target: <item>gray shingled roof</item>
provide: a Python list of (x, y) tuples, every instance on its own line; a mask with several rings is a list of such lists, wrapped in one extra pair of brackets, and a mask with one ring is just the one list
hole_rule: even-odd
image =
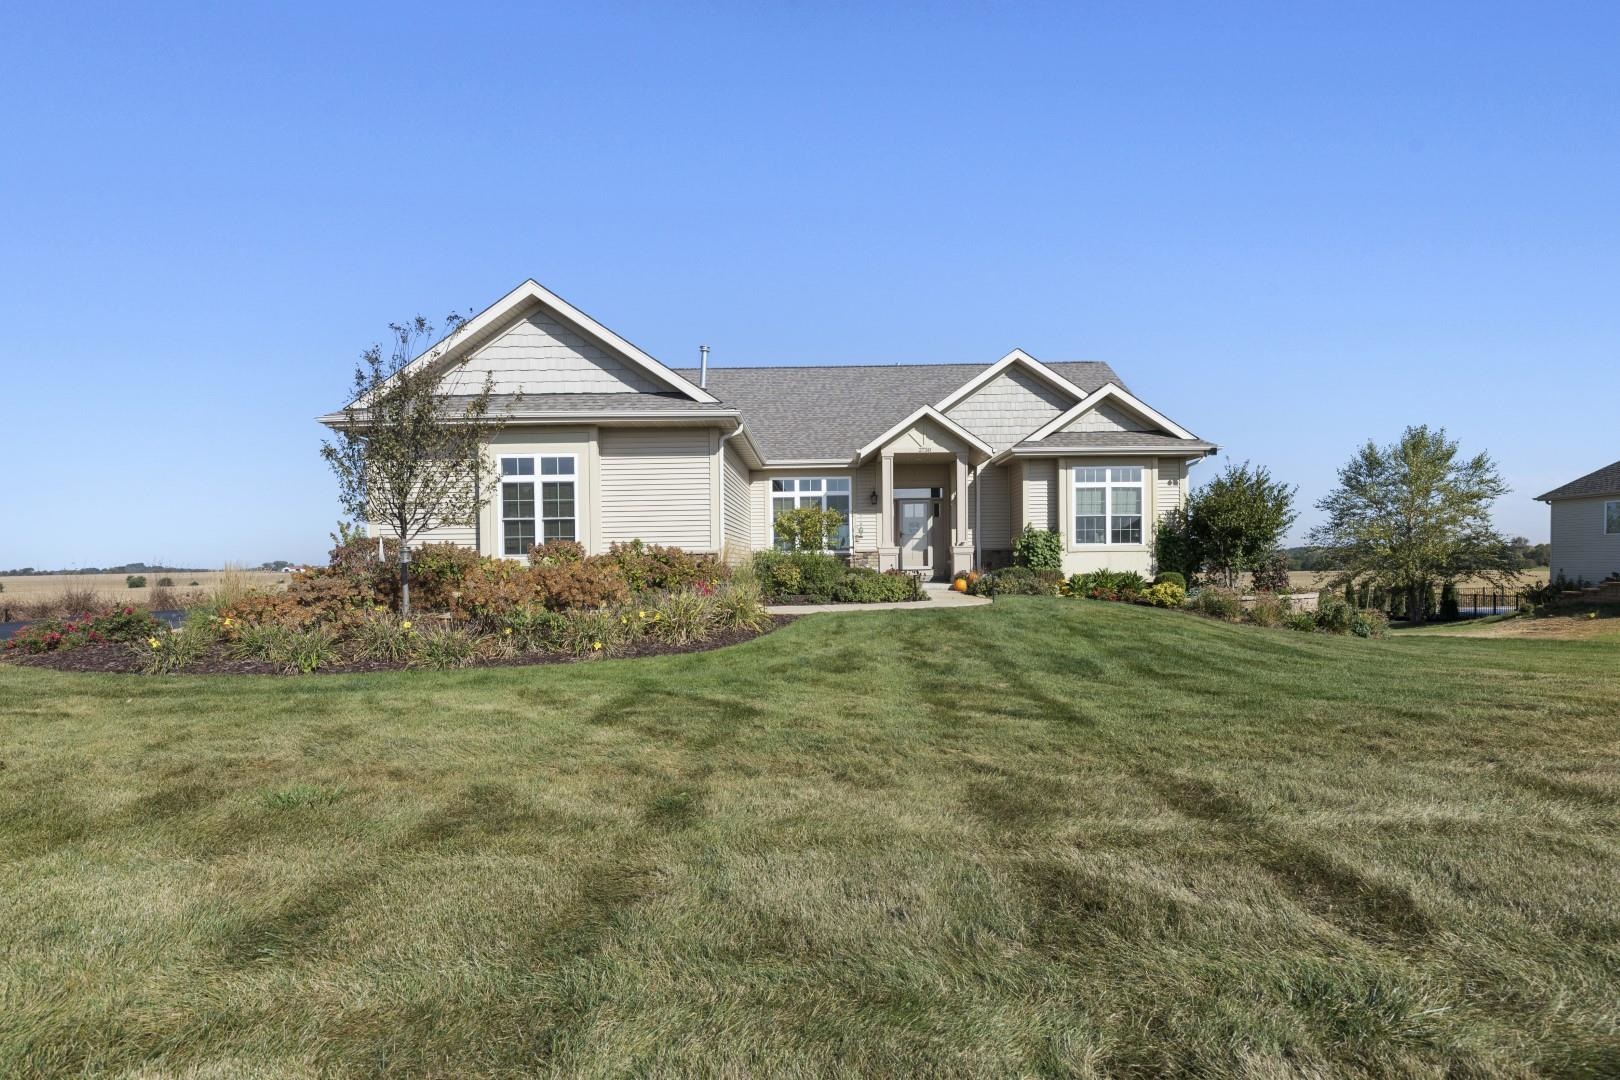
[(1548, 501), (1592, 497), (1607, 495), (1620, 494), (1620, 462), (1616, 462), (1537, 497), (1538, 501)]
[[(922, 406), (935, 404), (990, 366), (985, 364), (906, 364), (745, 367), (710, 366), (707, 391), (743, 415), (751, 438), (768, 461), (849, 460), (856, 451)], [(1099, 362), (1058, 362), (1044, 365), (1089, 394), (1109, 382), (1124, 386), (1108, 364)], [(677, 369), (677, 373), (696, 384), (700, 375), (696, 369)]]
[[(689, 412), (734, 413), (736, 408), (722, 403), (701, 403), (677, 393), (548, 393), (513, 395), (492, 395), (490, 401), (491, 415), (576, 414), (621, 413), (626, 415)], [(447, 395), (442, 398), (444, 409), (451, 414), (460, 413), (477, 395)], [(341, 412), (319, 419), (336, 421), (344, 418)], [(360, 410), (359, 415), (363, 420), (366, 411)]]
[(1199, 440), (1187, 440), (1161, 433), (1093, 431), (1066, 431), (1054, 433), (1039, 441), (1026, 441), (1018, 444), (1018, 449), (1064, 448), (1107, 448), (1202, 450), (1214, 449), (1213, 444)]

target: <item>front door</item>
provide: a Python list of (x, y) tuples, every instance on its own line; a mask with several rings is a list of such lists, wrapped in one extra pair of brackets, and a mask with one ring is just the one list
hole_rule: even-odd
[(900, 551), (900, 568), (910, 571), (929, 570), (935, 565), (933, 535), (937, 503), (929, 499), (898, 500), (898, 544)]

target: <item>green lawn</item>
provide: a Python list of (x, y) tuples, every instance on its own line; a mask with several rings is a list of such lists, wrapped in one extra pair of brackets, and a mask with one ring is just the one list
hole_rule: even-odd
[(1614, 641), (1322, 638), (1095, 602), (1008, 598), (988, 608), (810, 617), (762, 640), (713, 654), (539, 668), (292, 679), (76, 676), (0, 667), (0, 1075), (264, 1076), (589, 1074), (1144, 1075), (1616, 1075), (1620, 1070), (1620, 653)]

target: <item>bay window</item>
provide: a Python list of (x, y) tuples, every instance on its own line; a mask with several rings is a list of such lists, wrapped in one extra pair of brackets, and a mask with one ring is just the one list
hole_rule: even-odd
[(848, 551), (850, 546), (851, 494), (851, 480), (847, 477), (789, 477), (772, 479), (771, 522), (773, 546), (780, 546), (775, 539), (775, 517), (779, 512), (807, 507), (837, 511), (842, 517), (842, 523), (834, 537), (833, 551)]
[(1144, 504), (1143, 469), (1139, 466), (1115, 467), (1076, 467), (1073, 471), (1074, 544), (1079, 545), (1139, 545), (1143, 543), (1143, 524)]
[(574, 455), (528, 456), (500, 457), (501, 552), (506, 556), (526, 557), (533, 546), (545, 540), (577, 540), (576, 496), (576, 460)]

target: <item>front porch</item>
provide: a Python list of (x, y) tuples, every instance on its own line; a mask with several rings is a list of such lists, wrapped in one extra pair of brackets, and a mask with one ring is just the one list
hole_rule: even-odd
[(875, 552), (866, 552), (880, 570), (900, 570), (916, 574), (926, 581), (945, 581), (974, 567), (975, 555), (970, 520), (969, 475), (992, 456), (990, 447), (937, 411), (925, 408), (862, 450), (861, 460), (877, 459), (877, 542)]

